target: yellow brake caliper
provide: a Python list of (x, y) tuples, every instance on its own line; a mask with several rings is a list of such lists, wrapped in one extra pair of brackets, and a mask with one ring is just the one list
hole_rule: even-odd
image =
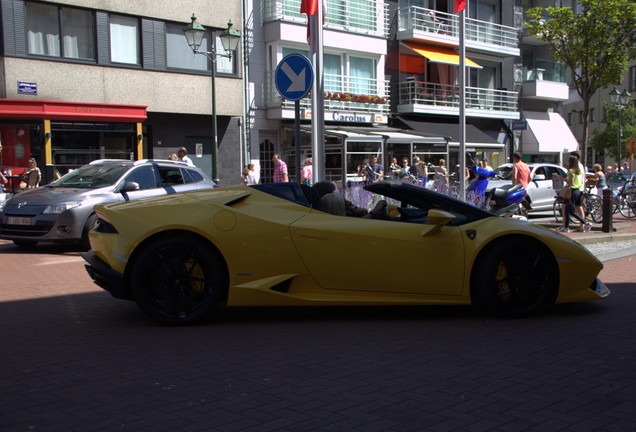
[(508, 284), (507, 276), (507, 268), (502, 259), (498, 264), (497, 273), (495, 277), (497, 285), (499, 296), (502, 300), (507, 301), (510, 299), (510, 292)]

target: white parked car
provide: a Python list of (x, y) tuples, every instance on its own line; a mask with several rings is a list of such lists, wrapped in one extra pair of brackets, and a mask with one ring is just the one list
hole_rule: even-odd
[[(528, 163), (531, 173), (531, 181), (526, 188), (527, 192), (527, 202), (529, 211), (551, 211), (556, 194), (553, 187), (553, 175), (556, 174), (565, 178), (567, 171), (559, 165), (547, 163)], [(496, 179), (491, 179), (487, 187), (487, 191), (495, 187), (499, 187), (507, 184), (511, 184), (512, 180), (512, 163), (500, 165), (495, 171), (498, 176)]]

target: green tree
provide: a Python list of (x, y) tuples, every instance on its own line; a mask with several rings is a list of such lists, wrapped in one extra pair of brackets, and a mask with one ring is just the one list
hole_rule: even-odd
[[(618, 160), (618, 147), (620, 144), (620, 151), (623, 159), (628, 155), (625, 149), (625, 143), (627, 139), (632, 138), (636, 139), (636, 109), (631, 105), (625, 106), (620, 114), (617, 107), (613, 103), (607, 102), (603, 105), (606, 113), (606, 121), (604, 129), (597, 129), (590, 137), (590, 145), (598, 152), (603, 152), (610, 155), (616, 160)], [(621, 117), (621, 123), (622, 137), (619, 145), (619, 114)]]
[(528, 18), (526, 25), (528, 32), (549, 44), (554, 61), (563, 63), (572, 71), (573, 85), (583, 101), (583, 140), (582, 157), (586, 163), (589, 128), (590, 101), (596, 91), (611, 84), (618, 84), (622, 79), (630, 58), (634, 58), (636, 54), (636, 3), (632, 0), (579, 0), (577, 10), (567, 7), (540, 7), (529, 9), (526, 14)]

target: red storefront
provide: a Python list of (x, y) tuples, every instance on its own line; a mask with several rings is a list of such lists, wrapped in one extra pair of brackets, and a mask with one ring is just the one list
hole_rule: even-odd
[(93, 160), (107, 158), (141, 159), (149, 152), (144, 150), (144, 144), (142, 124), (147, 119), (146, 106), (136, 105), (105, 104), (59, 101), (0, 99), (0, 170), (17, 175), (26, 167), (29, 158), (35, 158), (42, 171), (44, 183), (48, 183), (58, 174), (63, 174)]

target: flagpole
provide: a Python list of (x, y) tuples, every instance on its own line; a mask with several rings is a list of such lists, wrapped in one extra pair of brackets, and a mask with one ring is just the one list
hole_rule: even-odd
[(308, 18), (310, 21), (310, 44), (315, 77), (312, 88), (312, 156), (313, 160), (312, 173), (314, 182), (325, 180), (326, 175), (325, 168), (324, 119), (324, 83), (323, 60), (323, 19), (324, 11), (322, 3), (323, 0), (318, 0), (316, 13)]
[(465, 9), (461, 9), (459, 17), (459, 57), (460, 61), (459, 72), (460, 91), (459, 96), (459, 152), (460, 170), (459, 174), (460, 188), (460, 200), (466, 201), (466, 139), (465, 141), (466, 129), (465, 98), (466, 84), (465, 49)]

